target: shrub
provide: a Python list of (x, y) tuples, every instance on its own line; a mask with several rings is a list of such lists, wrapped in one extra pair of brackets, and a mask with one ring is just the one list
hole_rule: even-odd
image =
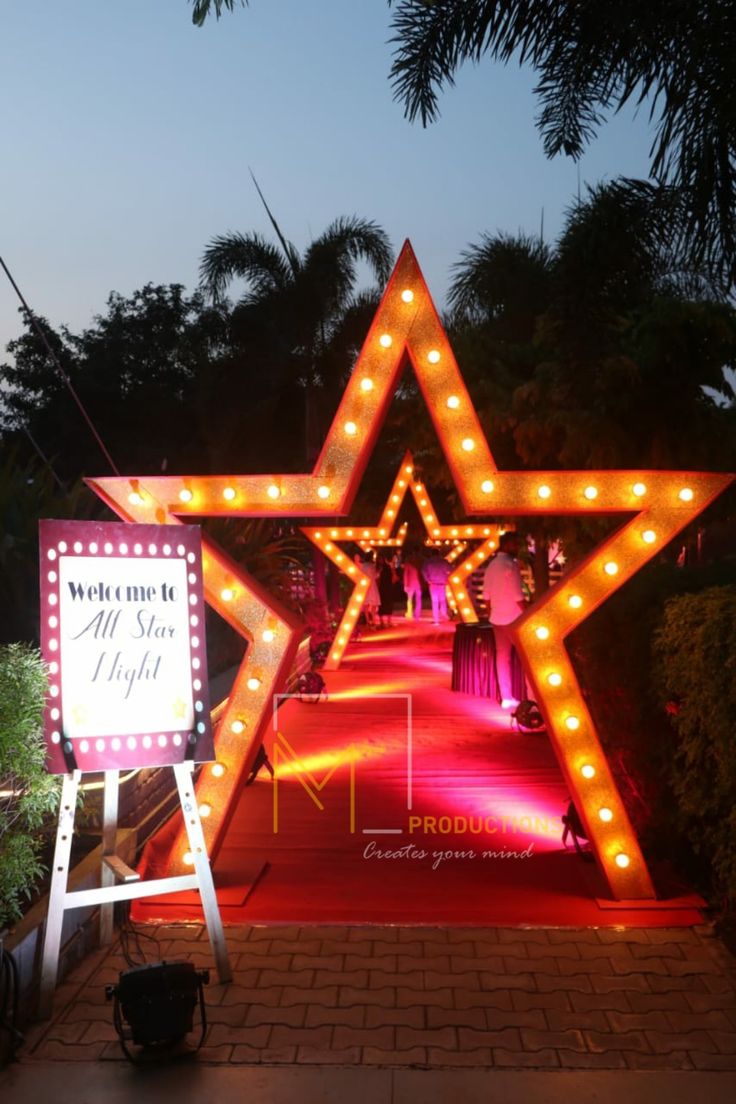
[(0, 930), (21, 915), (21, 900), (29, 897), (44, 871), (38, 856), (44, 843), (42, 828), (46, 817), (58, 806), (59, 780), (45, 771), (45, 748), (42, 736), (42, 716), (47, 684), (45, 665), (38, 651), (24, 644), (0, 645)]
[(687, 838), (702, 862), (709, 868), (714, 887), (733, 902), (736, 894), (736, 586), (721, 586), (672, 598), (666, 603), (663, 617), (654, 639), (654, 673), (663, 701), (669, 700), (676, 740), (670, 763), (670, 779)]

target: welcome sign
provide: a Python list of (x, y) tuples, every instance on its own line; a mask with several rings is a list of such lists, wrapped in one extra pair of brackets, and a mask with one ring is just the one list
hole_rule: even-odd
[(199, 762), (214, 758), (207, 674), (200, 528), (193, 525), (169, 526), (46, 520), (40, 522), (41, 646), (49, 670), (49, 695), (44, 716), (48, 769), (54, 773), (168, 765), (191, 759)]

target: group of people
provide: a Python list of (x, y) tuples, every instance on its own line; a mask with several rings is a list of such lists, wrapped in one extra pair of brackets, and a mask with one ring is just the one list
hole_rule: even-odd
[(426, 582), (430, 595), (433, 624), (448, 619), (446, 588), (451, 569), (437, 548), (426, 560), (418, 550), (410, 550), (402, 560), (398, 554), (391, 557), (380, 552), (375, 561), (362, 559), (361, 554), (356, 554), (355, 562), (371, 581), (364, 603), (366, 621), (370, 626), (380, 628), (391, 627), (396, 604), (406, 602), (406, 618), (418, 620), (422, 617), (423, 590), (422, 581)]
[[(358, 553), (354, 561), (371, 580), (364, 604), (366, 619), (370, 626), (378, 628), (392, 627), (395, 605), (406, 597), (406, 618), (420, 620), (422, 613), (423, 590), (422, 581), (426, 582), (431, 600), (432, 621), (435, 625), (448, 618), (446, 587), (452, 568), (436, 547), (426, 559), (417, 549), (410, 550), (402, 560), (398, 553), (392, 557), (380, 552), (375, 562), (364, 561)], [(499, 550), (485, 569), (482, 594), (494, 632), (496, 656), (496, 669), (503, 708), (509, 708), (518, 704), (513, 694), (512, 671), (512, 637), (510, 627), (525, 609), (526, 601), (518, 562), (519, 538), (514, 531), (502, 533), (499, 543)]]

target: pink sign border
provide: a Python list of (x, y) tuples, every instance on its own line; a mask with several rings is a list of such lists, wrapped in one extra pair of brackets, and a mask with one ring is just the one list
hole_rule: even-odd
[[(202, 762), (214, 760), (206, 650), (205, 615), (201, 553), (201, 528), (196, 525), (169, 526), (108, 522), (44, 519), (39, 522), (40, 600), (40, 629), (41, 649), (49, 674), (49, 692), (44, 711), (44, 734), (47, 750), (47, 771), (60, 775), (76, 769), (86, 772), (120, 769), (124, 770), (171, 765), (189, 760)], [(190, 732), (174, 730), (127, 733), (71, 741), (64, 739), (59, 611), (59, 556), (99, 556), (101, 561), (160, 558), (161, 554), (172, 560), (183, 559), (187, 562), (187, 600), (189, 607), (189, 646), (193, 695), (198, 707), (195, 729)]]

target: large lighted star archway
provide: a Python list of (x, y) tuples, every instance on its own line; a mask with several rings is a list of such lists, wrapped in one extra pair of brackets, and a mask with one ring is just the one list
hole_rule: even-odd
[[(602, 602), (636, 572), (732, 482), (731, 474), (648, 471), (499, 472), (410, 244), (403, 247), (313, 471), (309, 474), (115, 477), (89, 480), (89, 485), (125, 520), (174, 525), (198, 516), (326, 518), (348, 514), (407, 357), (414, 370), (466, 513), (499, 515), (627, 513), (631, 518), (524, 614), (516, 626), (517, 645), (538, 698), (560, 765), (613, 895), (618, 899), (653, 898), (655, 890), (584, 701), (564, 644), (565, 637)], [(208, 539), (204, 540), (203, 566), (206, 599), (250, 644), (227, 702), (218, 710), (217, 763), (203, 767), (197, 789), (199, 802), (210, 811), (205, 834), (211, 854), (218, 847), (266, 725), (272, 696), (284, 679), (298, 644), (299, 626), (282, 606)], [(183, 834), (170, 843), (168, 869), (182, 863)]]

